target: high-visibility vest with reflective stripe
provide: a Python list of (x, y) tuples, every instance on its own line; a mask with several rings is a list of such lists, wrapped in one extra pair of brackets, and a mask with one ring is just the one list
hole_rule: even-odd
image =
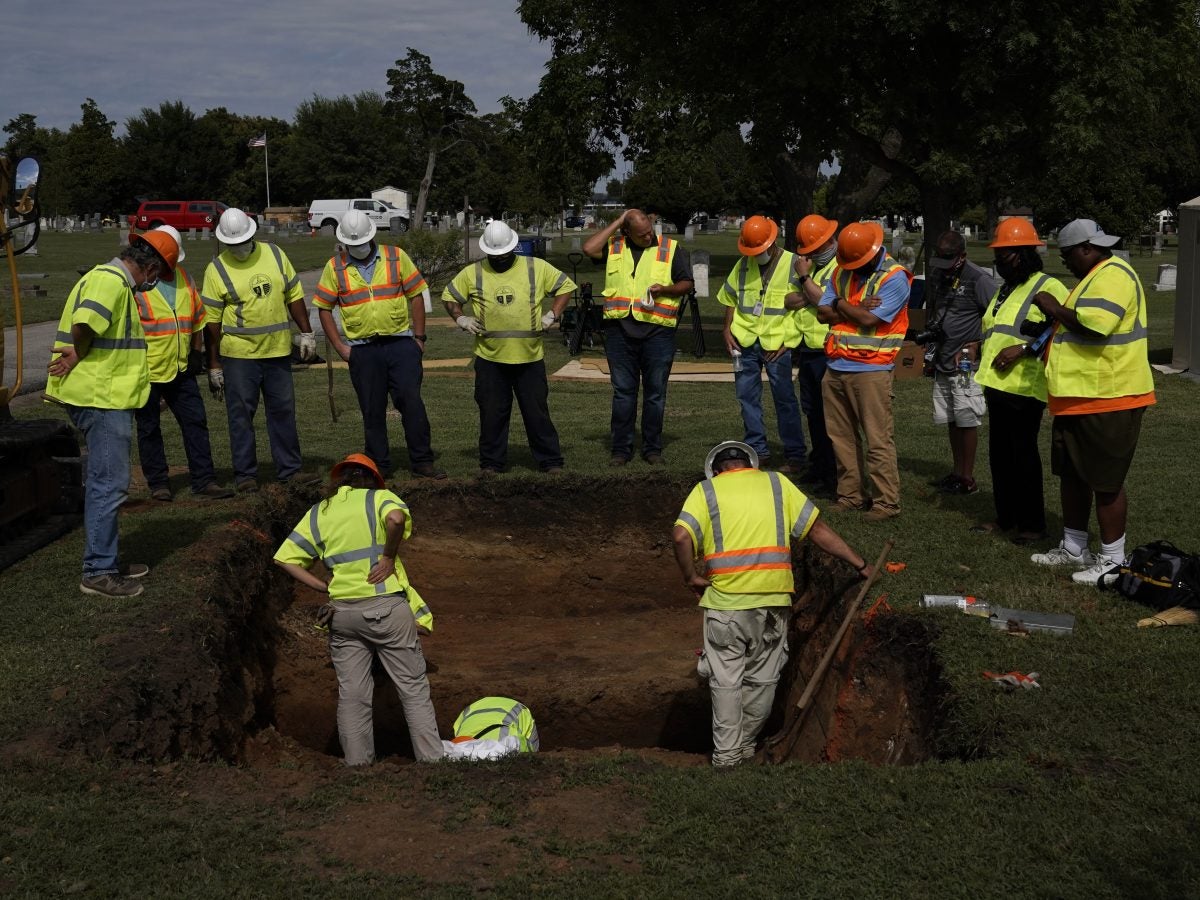
[(453, 734), (455, 738), (499, 740), (512, 735), (519, 739), (519, 752), (536, 752), (540, 747), (540, 741), (536, 725), (531, 712), (521, 703), (510, 698), (500, 697), (486, 697), (472, 703), (462, 710), (453, 725)]
[(186, 370), (193, 336), (203, 325), (205, 320), (204, 308), (193, 282), (182, 267), (176, 267), (174, 280), (175, 304), (174, 309), (157, 286), (148, 292), (136, 292), (135, 297), (140, 318), (146, 338), (149, 378), (152, 383), (168, 383)]
[[(824, 350), (830, 326), (819, 319), (815, 307), (807, 304), (794, 312), (796, 324), (801, 336), (801, 344), (804, 349), (813, 350)], [(836, 255), (823, 266), (811, 272), (810, 277), (815, 284), (824, 289), (837, 265)]]
[(469, 302), (471, 315), (477, 319), (484, 331), (475, 337), (474, 355), (489, 361), (507, 364), (535, 362), (544, 358), (542, 318), (545, 300), (575, 290), (574, 282), (551, 264), (533, 257), (518, 257), (504, 273), (495, 271), (482, 260), (461, 270), (443, 292), (443, 302), (453, 301), (465, 307)]
[[(788, 593), (794, 590), (790, 539), (805, 537), (820, 512), (799, 489), (775, 472), (743, 468), (725, 471), (697, 485), (675, 521), (699, 539), (698, 551), (706, 569), (705, 574), (718, 591), (734, 594), (771, 593)], [(688, 508), (698, 509), (696, 491), (701, 493), (704, 514), (693, 514)]]
[(1143, 287), (1136, 273), (1128, 263), (1115, 255), (1096, 265), (1071, 292), (1065, 305), (1075, 311), (1081, 323), (1110, 333), (1103, 337), (1084, 336), (1058, 326), (1051, 340), (1046, 367), (1048, 394), (1054, 397), (1109, 398), (1146, 394), (1153, 391), (1153, 378), (1148, 361), (1148, 336), (1146, 303)]
[(343, 486), (335, 495), (312, 506), (281, 545), (275, 556), (278, 561), (304, 565), (319, 558), (332, 573), (328, 596), (335, 600), (366, 599), (407, 590), (410, 586), (406, 571), (400, 559), (396, 557), (394, 574), (378, 584), (371, 584), (366, 580), (370, 570), (380, 559), (386, 539), (385, 515), (392, 509), (399, 509), (406, 514), (402, 538), (407, 539), (412, 533), (412, 518), (407, 506), (398, 496), (388, 490), (355, 488)]
[[(882, 322), (874, 328), (860, 328), (853, 322), (841, 321), (831, 326), (824, 349), (828, 358), (850, 360), (871, 365), (892, 365), (901, 347), (909, 324), (906, 304), (891, 322)], [(887, 280), (901, 277), (911, 280), (909, 272), (889, 255), (885, 255), (880, 267), (865, 280), (859, 279), (853, 271), (836, 267), (831, 277), (834, 294), (857, 307), (865, 297), (876, 295)]]
[(657, 283), (666, 286), (674, 283), (671, 273), (677, 242), (665, 236), (660, 236), (657, 244), (644, 249), (635, 268), (631, 252), (623, 235), (616, 235), (609, 241), (604, 294), (604, 318), (619, 319), (630, 315), (638, 321), (675, 328), (682, 298), (659, 295), (652, 309), (643, 309), (641, 302), (650, 286)]
[(95, 334), (87, 353), (66, 376), (48, 376), (46, 394), (49, 399), (75, 406), (108, 409), (139, 409), (149, 398), (149, 376), (146, 353), (146, 341), (135, 301), (131, 277), (123, 265), (115, 259), (109, 263), (93, 268), (77, 282), (67, 299), (57, 329), (53, 346), (57, 349), (73, 346), (71, 330), (73, 324), (87, 325)]
[(1024, 282), (1014, 288), (1002, 301), (997, 301), (1004, 288), (1003, 284), (990, 302), (982, 320), (983, 338), (978, 369), (974, 377), (978, 384), (1013, 394), (1045, 401), (1047, 396), (1044, 362), (1025, 353), (1003, 371), (995, 369), (993, 364), (1000, 351), (1010, 347), (1028, 343), (1034, 337), (1021, 334), (1020, 327), (1026, 319), (1043, 323), (1046, 317), (1032, 300), (1038, 292), (1047, 292), (1061, 302), (1067, 297), (1068, 291), (1061, 281), (1044, 273), (1034, 273)]
[(425, 279), (402, 248), (390, 245), (379, 245), (370, 285), (345, 251), (327, 261), (312, 301), (319, 308), (330, 309), (340, 307), (343, 331), (347, 339), (354, 340), (400, 334), (411, 329), (409, 301), (421, 296), (426, 286)]
[(718, 301), (734, 308), (730, 329), (735, 339), (744, 347), (749, 347), (759, 340), (764, 351), (775, 351), (784, 346), (796, 346), (800, 336), (797, 321), (792, 311), (786, 308), (785, 299), (795, 289), (791, 283), (793, 254), (787, 251), (781, 251), (765, 287), (762, 283), (760, 264), (752, 257), (741, 256), (719, 291)]
[(220, 353), (225, 357), (263, 359), (290, 356), (292, 340), (288, 303), (304, 299), (299, 279), (286, 255), (274, 244), (258, 243), (246, 261), (237, 260), (225, 251), (207, 267), (201, 293), (208, 313), (220, 321), (222, 334)]

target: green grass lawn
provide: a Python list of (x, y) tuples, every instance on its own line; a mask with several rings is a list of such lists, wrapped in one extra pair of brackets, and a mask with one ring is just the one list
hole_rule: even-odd
[[(204, 539), (251, 503), (160, 506), (138, 516), (134, 540), (157, 569), (138, 605), (117, 605), (77, 593), (82, 533), (68, 536), (0, 575), (0, 759), (6, 760), (0, 798), (0, 891), (16, 895), (337, 896), (464, 896), (483, 890), (502, 896), (1163, 897), (1200, 896), (1200, 868), (1194, 850), (1200, 827), (1200, 692), (1200, 628), (1134, 629), (1144, 610), (1030, 564), (1027, 550), (968, 530), (992, 517), (985, 423), (977, 466), (982, 491), (965, 498), (943, 497), (926, 484), (949, 469), (946, 430), (931, 423), (929, 382), (897, 381), (895, 405), (904, 515), (882, 526), (839, 515), (832, 524), (872, 560), (888, 536), (907, 569), (882, 581), (894, 609), (935, 625), (934, 652), (949, 686), (937, 760), (902, 769), (849, 764), (742, 769), (718, 778), (707, 769), (659, 766), (634, 757), (545, 757), (482, 767), (333, 772), (292, 783), (285, 763), (265, 775), (192, 759), (164, 767), (70, 757), (30, 758), (14, 751), (84, 712), (94, 690), (112, 676), (105, 662), (118, 642), (183, 627), (196, 608), (187, 593)], [(1129, 483), (1129, 547), (1160, 537), (1200, 550), (1196, 479), (1191, 466), (1200, 388), (1190, 380), (1155, 375), (1158, 404), (1148, 411)], [(314, 863), (307, 829), (367, 827), (382, 803), (398, 818), (422, 817), (434, 802), (458, 811), (447, 819), (430, 818), (420, 843), (400, 846), (399, 854), (437, 853), (440, 836), (464, 831), (501, 842), (521, 864), (449, 887), (432, 887), (382, 864)], [(665, 447), (669, 472), (696, 478), (708, 447), (742, 432), (732, 384), (678, 384), (669, 389)], [(297, 371), (298, 415), (305, 461), (323, 468), (361, 444), (361, 422), (345, 370), (335, 372), (339, 422), (330, 422), (323, 367)], [(602, 383), (552, 382), (551, 403), (570, 473), (606, 475), (609, 387)], [(469, 371), (429, 370), (424, 389), (439, 463), (458, 479), (476, 471), (477, 420)], [(968, 592), (1007, 606), (1076, 614), (1072, 637), (1010, 638), (969, 617), (916, 607), (922, 593)], [(594, 797), (597, 791), (623, 799), (624, 809), (592, 840), (565, 843), (539, 815), (540, 803), (557, 798)], [(1149, 292), (1153, 356), (1169, 356), (1174, 294)], [(1007, 694), (981, 679), (981, 670), (1039, 672), (1042, 690)], [(231, 476), (223, 410), (207, 400), (219, 477)], [(467, 356), (470, 342), (453, 328), (438, 328), (430, 345), (431, 357)], [(515, 417), (509, 478), (538, 479)], [(1045, 486), (1052, 534), (1061, 528), (1056, 483), (1046, 466)], [(702, 236), (715, 261), (731, 258), (731, 236)], [(1132, 261), (1148, 285), (1163, 257), (1135, 257)], [(168, 455), (183, 461), (174, 426), (167, 425)], [(560, 342), (546, 352), (551, 371), (567, 359)], [(54, 416), (54, 409), (22, 405), (21, 416)], [(636, 491), (637, 467), (615, 477)], [(662, 510), (664, 537), (676, 510)], [(260, 460), (268, 458), (259, 414)], [(1063, 273), (1053, 250), (1047, 268)]]

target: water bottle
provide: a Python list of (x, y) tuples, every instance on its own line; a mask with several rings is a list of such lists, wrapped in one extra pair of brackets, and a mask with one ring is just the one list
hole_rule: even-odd
[(732, 356), (732, 370), (735, 375), (741, 372), (742, 368), (742, 354), (740, 350), (734, 349)]
[(968, 386), (971, 380), (972, 372), (972, 363), (967, 355), (964, 353), (960, 356), (957, 368), (957, 374), (959, 385), (964, 388)]

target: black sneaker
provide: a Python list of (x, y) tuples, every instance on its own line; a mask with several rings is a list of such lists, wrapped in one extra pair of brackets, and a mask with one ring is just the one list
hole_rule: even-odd
[(95, 576), (85, 576), (81, 579), (80, 588), (82, 593), (95, 595), (115, 599), (132, 598), (143, 593), (144, 587), (132, 578), (116, 574), (107, 574)]
[(954, 495), (967, 495), (975, 493), (979, 490), (975, 478), (965, 478), (958, 476), (953, 476), (953, 480), (948, 482), (938, 490), (942, 493)]

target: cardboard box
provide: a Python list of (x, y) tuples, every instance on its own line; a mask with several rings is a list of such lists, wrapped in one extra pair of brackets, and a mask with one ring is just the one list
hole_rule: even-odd
[(910, 334), (922, 331), (925, 329), (927, 311), (923, 308), (908, 308), (908, 333)]
[(912, 341), (905, 341), (895, 360), (895, 366), (894, 375), (896, 379), (918, 379), (923, 377), (924, 355), (924, 348)]

